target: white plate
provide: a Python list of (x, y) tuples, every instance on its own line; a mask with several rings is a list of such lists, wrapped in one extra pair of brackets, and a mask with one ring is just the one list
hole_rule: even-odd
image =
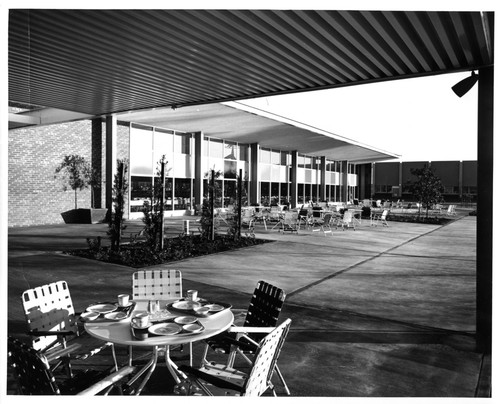
[(105, 318), (109, 320), (115, 321), (119, 321), (123, 320), (127, 318), (127, 314), (123, 312), (112, 312), (104, 315)]
[(87, 311), (90, 311), (102, 314), (104, 314), (112, 312), (117, 309), (116, 305), (112, 304), (97, 304), (91, 306), (87, 308)]
[(177, 301), (172, 304), (172, 307), (176, 309), (183, 310), (191, 310), (195, 308), (196, 307), (200, 307), (201, 305), (200, 303), (191, 301)]
[(197, 318), (193, 316), (182, 316), (174, 319), (174, 322), (182, 325), (194, 323), (197, 321)]
[(184, 331), (191, 333), (199, 333), (203, 331), (204, 329), (205, 328), (201, 325), (199, 324), (187, 324), (182, 327)]
[(208, 307), (210, 310), (210, 312), (216, 312), (220, 311), (224, 309), (224, 306), (216, 304), (209, 304), (204, 306), (204, 307)]
[(93, 312), (87, 311), (89, 312), (85, 312), (81, 313), (80, 318), (84, 321), (91, 321), (95, 320), (99, 317), (99, 313), (95, 312)]
[(162, 336), (174, 335), (179, 333), (182, 329), (179, 325), (172, 323), (161, 323), (149, 327), (148, 330), (151, 334)]

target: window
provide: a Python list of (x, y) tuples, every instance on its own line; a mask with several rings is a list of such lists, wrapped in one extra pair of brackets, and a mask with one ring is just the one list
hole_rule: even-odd
[(190, 143), (191, 135), (189, 134), (182, 134), (176, 133), (174, 136), (174, 151), (175, 153), (186, 154), (190, 154)]

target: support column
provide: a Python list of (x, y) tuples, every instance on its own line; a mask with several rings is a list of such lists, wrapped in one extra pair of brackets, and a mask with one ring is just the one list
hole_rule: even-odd
[(112, 200), (113, 194), (113, 190), (114, 176), (116, 172), (117, 161), (117, 121), (116, 116), (112, 115), (106, 117), (106, 168), (105, 172), (106, 184), (105, 201), (109, 216), (113, 211), (113, 204)]
[(291, 151), (292, 161), (290, 171), (291, 180), (290, 185), (290, 203), (292, 209), (297, 207), (298, 195), (297, 171), (298, 165), (298, 151)]
[(459, 175), (458, 182), (458, 190), (461, 202), (462, 200), (463, 202), (463, 161), (459, 161), (459, 172), (458, 177)]
[(371, 188), (370, 199), (373, 199), (375, 194), (375, 189), (376, 183), (375, 185), (376, 177), (376, 163), (372, 163), (371, 178)]
[(202, 205), (203, 201), (203, 180), (204, 176), (203, 174), (204, 160), (205, 156), (204, 149), (205, 145), (203, 132), (195, 132), (194, 135), (194, 157), (194, 184), (193, 195), (195, 200), (194, 203), (196, 205)]
[(492, 343), (492, 267), (493, 201), (493, 116), (494, 118), (493, 107), (494, 67), (479, 68), (478, 93), (478, 168), (477, 237), (476, 304), (476, 349), (480, 352), (491, 353)]
[(102, 118), (97, 118), (92, 120), (91, 149), (91, 161), (92, 169), (97, 171), (101, 176), (101, 180), (99, 185), (93, 187), (92, 192), (93, 196), (93, 205), (92, 207), (97, 209), (102, 208), (102, 169), (103, 163), (102, 150), (103, 146), (102, 139)]
[(250, 144), (250, 204), (260, 204), (261, 199), (260, 190), (260, 178), (259, 174), (260, 170), (259, 165), (259, 151), (260, 147), (258, 143)]
[(341, 202), (347, 203), (348, 201), (348, 161), (342, 161), (341, 164)]
[(326, 191), (326, 157), (322, 155), (321, 159), (320, 178), (320, 193), (319, 191), (321, 201), (325, 201), (327, 192)]

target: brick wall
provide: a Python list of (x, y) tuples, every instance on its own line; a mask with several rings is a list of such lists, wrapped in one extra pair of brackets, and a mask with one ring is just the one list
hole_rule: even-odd
[[(76, 154), (80, 155), (91, 161), (92, 120), (74, 122), (45, 126), (8, 130), (8, 226), (25, 226), (64, 223), (60, 213), (74, 208), (74, 191), (63, 191), (60, 185), (54, 178), (54, 171), (65, 155)], [(129, 131), (128, 126), (118, 125), (117, 154), (118, 158), (129, 158)], [(91, 203), (91, 197), (90, 188), (77, 192), (78, 207), (87, 208)], [(103, 157), (105, 149), (103, 143), (102, 152)], [(105, 134), (105, 126), (102, 133)], [(105, 167), (104, 156), (103, 167)]]

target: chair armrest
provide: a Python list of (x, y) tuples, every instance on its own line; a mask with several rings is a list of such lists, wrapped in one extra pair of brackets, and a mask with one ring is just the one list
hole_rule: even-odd
[(185, 365), (179, 366), (179, 370), (185, 373), (196, 377), (197, 378), (202, 379), (216, 387), (220, 388), (227, 389), (235, 390), (241, 392), (242, 390), (241, 386), (215, 376), (206, 373), (201, 370)]
[(252, 333), (256, 334), (260, 333), (267, 334), (271, 332), (276, 328), (274, 327), (251, 327), (235, 326), (231, 326), (228, 330), (228, 332), (235, 333)]
[(95, 395), (108, 387), (109, 387), (116, 383), (122, 379), (126, 376), (132, 373), (136, 368), (132, 366), (126, 366), (115, 372), (114, 372), (103, 379), (84, 390), (78, 393), (77, 395)]
[(49, 362), (51, 362), (64, 356), (70, 355), (72, 353), (80, 349), (81, 349), (81, 345), (77, 344), (74, 344), (70, 346), (65, 348), (61, 348), (59, 349), (57, 348), (44, 352), (44, 354)]
[(28, 331), (28, 334), (32, 336), (69, 336), (76, 335), (75, 332), (71, 331), (38, 331), (32, 330), (34, 331)]

